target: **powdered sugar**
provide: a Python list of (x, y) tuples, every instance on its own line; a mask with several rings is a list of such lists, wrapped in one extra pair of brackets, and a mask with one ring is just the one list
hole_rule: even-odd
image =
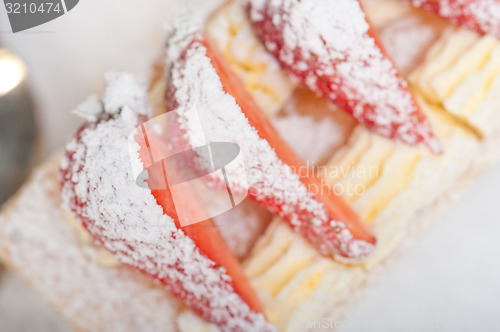
[(104, 105), (104, 111), (109, 114), (113, 115), (119, 112), (126, 106), (136, 113), (150, 116), (151, 112), (148, 101), (146, 88), (140, 85), (130, 73), (122, 73), (110, 72), (106, 74), (106, 88), (104, 92), (102, 100)]
[[(180, 58), (172, 57), (179, 52), (170, 52), (167, 48), (167, 63), (172, 64), (169, 81), (168, 102), (171, 109), (180, 106), (184, 107), (188, 106), (196, 108), (203, 127), (204, 133), (191, 129), (193, 120), (188, 113), (184, 114), (180, 112), (179, 122), (191, 146), (198, 146), (205, 139), (212, 142), (232, 142), (240, 146), (247, 171), (247, 178), (250, 189), (250, 195), (273, 212), (288, 220), (292, 227), (311, 241), (324, 254), (338, 253), (355, 259), (368, 254), (372, 249), (372, 245), (355, 239), (342, 223), (338, 223), (339, 233), (333, 231), (325, 207), (315, 199), (291, 168), (280, 160), (267, 141), (261, 138), (256, 130), (251, 126), (233, 97), (225, 93), (217, 73), (208, 57), (200, 36), (192, 35), (190, 44)], [(238, 180), (236, 174), (227, 174), (232, 188), (237, 187)], [(317, 226), (310, 222), (314, 217), (321, 219), (321, 225)]]
[[(65, 160), (62, 164), (62, 195), (65, 206), (71, 210), (92, 236), (114, 254), (119, 261), (161, 281), (174, 295), (183, 299), (187, 305), (206, 318), (218, 324), (226, 331), (271, 330), (263, 315), (252, 312), (246, 303), (235, 293), (231, 283), (231, 278), (221, 269), (217, 269), (214, 262), (208, 259), (182, 231), (176, 228), (172, 218), (164, 214), (162, 209), (157, 203), (150, 190), (137, 186), (130, 165), (128, 136), (138, 124), (138, 114), (149, 114), (143, 91), (127, 74), (107, 75), (108, 86), (104, 94), (105, 110), (112, 118), (84, 126), (67, 146)], [(139, 161), (138, 151), (136, 157)]]
[[(147, 102), (147, 92), (145, 88), (137, 83), (132, 74), (125, 73), (108, 72), (106, 76), (107, 85), (102, 100), (98, 96), (94, 95), (90, 96), (74, 110), (74, 113), (89, 122), (96, 122), (106, 113), (112, 116), (124, 111), (121, 118), (131, 117), (127, 120), (133, 123), (137, 122), (137, 114), (150, 116), (151, 112), (150, 108)], [(130, 110), (136, 110), (134, 113)]]
[(430, 1), (426, 0), (411, 0), (412, 4), (417, 7), (421, 7), (431, 11), (450, 21), (455, 24), (463, 25), (469, 28), (479, 32), (493, 35), (500, 39), (500, 2), (496, 0), (434, 0)]
[(104, 112), (104, 108), (102, 103), (99, 97), (95, 95), (91, 95), (72, 112), (89, 122), (93, 122), (97, 121), (100, 115)]
[(357, 0), (320, 0), (308, 1), (286, 0), (250, 0), (250, 18), (253, 22), (255, 30), (270, 52), (274, 54), (295, 79), (299, 80), (312, 90), (334, 102), (351, 113), (360, 122), (384, 136), (396, 138), (413, 145), (423, 143), (438, 152), (439, 146), (431, 131), (430, 125), (416, 105), (404, 81), (399, 76), (391, 62), (376, 45), (375, 41), (369, 34), (369, 26)]

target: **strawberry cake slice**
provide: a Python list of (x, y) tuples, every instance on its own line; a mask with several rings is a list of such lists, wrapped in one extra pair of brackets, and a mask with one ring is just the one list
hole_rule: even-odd
[[(214, 331), (303, 331), (311, 321), (339, 321), (363, 292), (374, 284), (400, 254), (416, 242), (421, 233), (498, 154), (499, 131), (500, 51), (499, 41), (491, 35), (483, 36), (462, 28), (450, 27), (424, 57), (416, 62), (410, 79), (417, 103), (385, 53), (357, 0), (247, 0), (227, 4), (212, 15), (218, 23), (201, 28), (186, 18), (169, 34), (164, 59), (157, 64), (149, 95), (128, 73), (109, 74), (102, 98), (90, 97), (76, 112), (86, 120), (62, 152), (43, 166), (0, 213), (0, 259), (45, 297), (77, 331), (170, 331), (175, 332)], [(157, 159), (155, 147), (165, 151), (191, 151), (222, 142), (237, 146), (246, 172), (225, 167), (225, 173), (207, 171), (203, 153), (191, 155), (183, 165), (214, 192), (229, 188), (235, 195), (252, 198), (223, 217), (232, 225), (220, 223), (218, 216), (190, 224), (184, 223), (179, 206), (196, 216), (207, 215), (204, 199), (189, 181), (178, 188), (173, 180), (184, 169), (170, 168), (167, 159)], [(345, 131), (337, 148), (326, 151), (323, 172), (316, 173), (298, 157), (335, 134), (337, 129)], [(436, 36), (442, 35), (439, 27), (410, 25), (414, 33), (401, 32), (400, 17), (384, 28), (385, 33), (402, 35), (416, 49), (415, 37), (430, 28)], [(248, 211), (277, 215), (266, 229), (252, 230), (249, 215), (235, 210), (249, 203)], [(254, 236), (243, 253), (237, 254), (226, 229)], [(293, 143), (308, 137), (308, 143), (287, 145), (271, 124), (280, 116), (293, 118), (300, 124), (278, 127), (283, 136)], [(480, 3), (495, 5), (495, 1), (436, 1), (437, 6), (476, 6)], [(409, 18), (427, 14), (401, 1)], [(152, 113), (172, 119), (159, 131)], [(348, 110), (331, 120), (333, 102)], [(328, 119), (336, 125), (319, 136), (315, 133)], [(397, 60), (410, 57), (404, 47), (390, 54)], [(364, 188), (358, 192), (347, 191), (354, 184)], [(337, 196), (332, 187), (346, 189)], [(305, 86), (298, 89), (290, 77)], [(166, 142), (163, 133), (175, 139)], [(375, 168), (377, 172), (357, 172)], [(303, 124), (308, 118), (313, 127)]]

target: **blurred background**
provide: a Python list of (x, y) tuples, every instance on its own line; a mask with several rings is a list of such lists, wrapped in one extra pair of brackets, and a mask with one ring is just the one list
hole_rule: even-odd
[[(104, 72), (111, 70), (124, 70), (134, 73), (142, 82), (147, 83), (151, 64), (163, 45), (163, 24), (175, 15), (181, 4), (194, 8), (201, 14), (207, 13), (218, 5), (220, 1), (184, 0), (85, 0), (67, 14), (51, 22), (24, 32), (12, 34), (4, 7), (0, 4), (0, 46), (5, 52), (0, 54), (0, 204), (23, 182), (31, 166), (61, 148), (80, 121), (70, 111), (90, 93), (97, 93), (101, 90)], [(439, 224), (417, 244), (369, 294), (346, 319), (342, 331), (436, 331), (500, 331), (500, 265), (498, 261), (500, 249), (500, 206), (498, 199), (500, 192), (500, 165), (497, 164), (483, 175), (454, 208), (450, 210)], [(70, 331), (48, 305), (13, 275), (0, 267), (0, 331)], [(1, 56), (14, 63), (20, 59), (19, 76), (2, 96), (1, 81), (7, 74)], [(480, 328), (482, 323), (493, 328), (485, 330)]]

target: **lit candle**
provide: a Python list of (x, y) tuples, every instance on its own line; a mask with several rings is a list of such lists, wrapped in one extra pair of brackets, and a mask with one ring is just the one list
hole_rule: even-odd
[(23, 183), (33, 162), (32, 158), (34, 149), (34, 144), (37, 133), (34, 115), (34, 105), (28, 84), (26, 84), (27, 78), (27, 68), (21, 59), (5, 49), (0, 48), (0, 205)]
[(6, 94), (14, 89), (25, 79), (26, 75), (26, 68), (23, 62), (16, 56), (11, 53), (5, 49), (0, 49), (0, 97)]

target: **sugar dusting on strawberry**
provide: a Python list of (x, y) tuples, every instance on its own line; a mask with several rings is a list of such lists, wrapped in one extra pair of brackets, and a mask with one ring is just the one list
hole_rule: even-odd
[(491, 34), (500, 40), (500, 1), (496, 0), (410, 0), (413, 5), (435, 13), (454, 24), (461, 25), (483, 34)]
[(293, 0), (248, 0), (248, 6), (250, 19), (258, 36), (263, 42), (268, 51), (278, 58), (283, 67), (296, 79), (313, 91), (335, 103), (350, 113), (362, 124), (381, 135), (399, 140), (410, 145), (425, 145), (435, 152), (440, 152), (440, 146), (432, 131), (429, 121), (417, 105), (405, 82), (400, 76), (392, 63), (380, 47), (357, 0), (311, 0), (307, 1)]
[[(287, 220), (293, 229), (304, 236), (323, 254), (337, 254), (358, 260), (372, 252), (374, 244), (354, 237), (343, 222), (334, 220), (329, 215), (324, 205), (318, 201), (289, 166), (280, 159), (269, 142), (259, 136), (258, 128), (252, 127), (239, 105), (241, 101), (226, 93), (212, 59), (207, 56), (207, 49), (202, 35), (191, 25), (184, 22), (175, 28), (167, 44), (167, 67), (168, 76), (167, 106), (171, 110), (181, 107), (176, 111), (179, 115), (179, 125), (184, 133), (188, 146), (197, 146), (211, 142), (231, 142), (239, 145), (247, 171), (247, 180), (250, 188), (249, 195), (272, 212)], [(192, 112), (181, 111), (188, 106), (196, 109), (204, 130), (202, 134), (198, 130), (194, 130), (198, 121), (191, 118)], [(232, 188), (238, 188), (239, 180), (237, 174), (232, 174), (228, 171), (228, 176)]]
[[(107, 76), (108, 84), (102, 101), (92, 97), (77, 110), (91, 121), (83, 125), (66, 147), (66, 153), (61, 163), (61, 185), (64, 204), (90, 233), (95, 240), (110, 250), (119, 261), (158, 280), (189, 307), (206, 319), (220, 326), (223, 331), (271, 331), (272, 327), (266, 321), (262, 314), (254, 312), (234, 290), (230, 276), (205, 255), (185, 233), (176, 227), (173, 219), (164, 212), (149, 189), (139, 187), (133, 175), (130, 161), (128, 135), (143, 121), (148, 118), (150, 113), (145, 92), (129, 74), (112, 74)], [(137, 154), (133, 159), (136, 163), (135, 167), (142, 167), (138, 145)]]

